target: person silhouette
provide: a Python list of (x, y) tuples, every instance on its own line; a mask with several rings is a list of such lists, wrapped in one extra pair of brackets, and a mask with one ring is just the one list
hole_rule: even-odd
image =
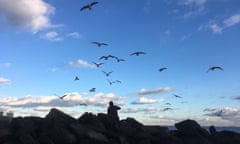
[(112, 101), (109, 102), (108, 113), (107, 112), (108, 116), (110, 116), (113, 121), (119, 121), (119, 119), (118, 112), (116, 112), (122, 108), (118, 107), (120, 106), (114, 105)]

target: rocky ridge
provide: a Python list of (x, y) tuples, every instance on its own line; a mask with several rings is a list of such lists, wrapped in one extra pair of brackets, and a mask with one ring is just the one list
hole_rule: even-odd
[(176, 130), (169, 130), (168, 128), (159, 126), (146, 126), (132, 118), (127, 118), (117, 122), (113, 122), (109, 116), (103, 113), (95, 115), (91, 113), (85, 113), (77, 119), (74, 118), (57, 109), (53, 108), (44, 118), (36, 117), (21, 117), (13, 118), (10, 122), (5, 119), (0, 119), (0, 144), (240, 144), (240, 134), (232, 131), (223, 131), (217, 132), (214, 126), (209, 127), (209, 132), (203, 128), (194, 120), (185, 120), (175, 124)]

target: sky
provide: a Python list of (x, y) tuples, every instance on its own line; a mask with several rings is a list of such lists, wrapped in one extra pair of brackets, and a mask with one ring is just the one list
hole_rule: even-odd
[[(120, 119), (131, 117), (146, 125), (172, 125), (186, 119), (193, 119), (205, 126), (213, 125), (220, 126), (240, 126), (240, 79), (239, 75), (240, 71), (239, 63), (240, 43), (240, 1), (236, 0), (133, 0), (126, 2), (118, 0), (99, 0), (90, 9), (79, 9), (95, 1), (85, 0), (0, 0), (0, 111), (7, 112), (12, 111), (15, 116), (46, 116), (51, 108), (57, 108), (74, 117), (79, 118), (84, 112), (101, 113), (106, 113), (109, 101), (121, 107), (119, 113)], [(107, 44), (99, 46), (91, 42), (99, 42)], [(109, 55), (113, 55), (106, 60), (99, 58)], [(211, 70), (214, 65), (223, 68)], [(135, 52), (145, 52), (137, 56), (133, 54)], [(98, 67), (93, 63), (104, 63)], [(108, 77), (104, 72), (112, 72)], [(117, 62), (117, 58), (125, 60)], [(167, 68), (162, 71), (158, 71), (161, 68)], [(89, 91), (94, 87), (96, 91)], [(63, 99), (58, 98), (65, 95)]]

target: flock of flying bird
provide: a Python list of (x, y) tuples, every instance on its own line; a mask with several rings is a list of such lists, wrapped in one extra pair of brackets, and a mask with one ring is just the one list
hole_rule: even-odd
[[(101, 56), (99, 59), (100, 61), (103, 60), (115, 59), (118, 62), (123, 62), (127, 60), (120, 58), (119, 58), (115, 56), (111, 55), (106, 55), (108, 56)], [(99, 3), (96, 1), (83, 6), (83, 7), (80, 8), (80, 11), (87, 10), (92, 10), (92, 7)], [(107, 43), (94, 41), (95, 42), (90, 42), (98, 47), (104, 46), (108, 46), (108, 44)], [(205, 72), (213, 71), (218, 69), (223, 71), (224, 69), (222, 67), (218, 66), (212, 66)], [(146, 54), (146, 53), (141, 51), (137, 51), (132, 53), (131, 52), (130, 56), (138, 56)], [(110, 85), (111, 85), (115, 83), (121, 83), (121, 81), (120, 80), (116, 80), (112, 81), (108, 79), (107, 80)], [(93, 64), (98, 68), (105, 63), (101, 62), (93, 62)], [(104, 71), (102, 71), (105, 76), (108, 77), (114, 72), (112, 71), (108, 72)], [(163, 71), (167, 70), (167, 67), (162, 67), (158, 69), (159, 72), (163, 72)], [(62, 96), (55, 95), (57, 96), (62, 100), (68, 95), (66, 94)], [(167, 107), (162, 110), (163, 111), (173, 110), (172, 108), (168, 107)], [(94, 88), (89, 89), (89, 92), (96, 92), (96, 88), (92, 87)], [(182, 98), (181, 96), (174, 94), (172, 95), (177, 98)], [(74, 80), (75, 81), (81, 80), (80, 79), (77, 75)], [(86, 102), (79, 105), (86, 106), (87, 106)], [(164, 104), (166, 105), (170, 105), (172, 104), (168, 102)]]

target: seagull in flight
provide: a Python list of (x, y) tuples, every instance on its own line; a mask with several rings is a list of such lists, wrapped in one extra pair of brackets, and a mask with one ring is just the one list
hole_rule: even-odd
[(117, 80), (116, 80), (113, 82), (122, 83), (121, 81)]
[(95, 92), (96, 90), (96, 88), (92, 88), (88, 91), (91, 92)]
[(209, 72), (210, 70), (214, 71), (215, 69), (224, 70), (222, 67), (217, 66), (213, 66), (211, 67), (206, 71)]
[(100, 60), (105, 59), (103, 60), (108, 60), (110, 58), (116, 58), (116, 56), (110, 55), (106, 56), (102, 56), (98, 59)]
[(166, 67), (163, 67), (158, 70), (161, 72), (167, 69)]
[(81, 103), (78, 105), (83, 106), (87, 106), (87, 104), (85, 103)]
[(118, 80), (112, 81), (111, 81), (108, 79), (109, 84), (112, 85), (114, 83), (120, 83), (122, 82)]
[(75, 81), (80, 80), (78, 76), (76, 76), (74, 80)]
[(165, 108), (161, 111), (173, 110), (172, 108), (166, 107), (168, 108)]
[(116, 82), (112, 81), (111, 81), (108, 79), (109, 84), (111, 85)]
[(167, 105), (171, 105), (171, 104), (167, 102), (168, 103), (164, 103)]
[(130, 56), (134, 55), (138, 56), (142, 54), (147, 54), (144, 52), (139, 51), (135, 52), (129, 55), (132, 55)]
[(117, 57), (115, 57), (117, 61), (117, 62), (126, 61), (125, 59), (121, 59)]
[(181, 96), (175, 94), (173, 95), (177, 98), (183, 98)]
[(219, 117), (223, 114), (223, 110), (218, 110), (220, 111), (216, 111), (215, 114), (215, 115)]
[(98, 63), (94, 62), (92, 63), (96, 65), (96, 67), (99, 67), (105, 63)]
[(66, 94), (62, 96), (60, 96), (58, 95), (54, 94), (59, 97), (59, 99), (63, 100), (65, 96), (66, 98), (67, 94)]
[(94, 2), (93, 2), (84, 6), (79, 10), (82, 11), (86, 9), (87, 9), (91, 10), (94, 5), (98, 4), (98, 2), (96, 1)]
[(108, 77), (112, 72), (113, 71), (109, 72), (101, 71)]
[(104, 46), (108, 46), (108, 44), (100, 42), (92, 42), (92, 44), (95, 44), (99, 47)]

